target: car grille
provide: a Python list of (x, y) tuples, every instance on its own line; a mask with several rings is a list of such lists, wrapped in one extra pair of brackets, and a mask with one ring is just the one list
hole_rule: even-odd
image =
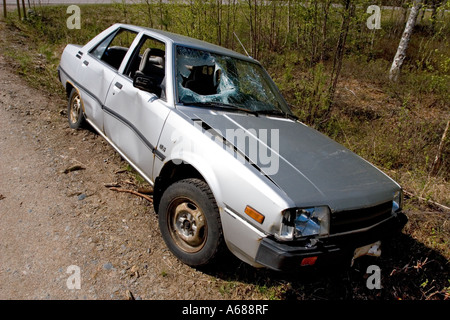
[(376, 206), (371, 207), (362, 209), (351, 210), (347, 211), (336, 212), (331, 215), (330, 234), (335, 234), (340, 233), (366, 228), (376, 224), (390, 217), (392, 210), (392, 201), (389, 201)]

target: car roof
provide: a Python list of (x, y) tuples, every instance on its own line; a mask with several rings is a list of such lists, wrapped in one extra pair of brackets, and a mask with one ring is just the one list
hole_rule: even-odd
[(250, 57), (226, 48), (204, 41), (174, 33), (166, 31), (150, 28), (138, 26), (127, 24), (115, 24), (118, 26), (133, 29), (138, 32), (144, 32), (149, 35), (157, 35), (171, 42), (175, 45), (185, 46), (188, 47), (212, 52), (218, 54), (225, 55), (252, 62), (260, 63), (254, 59)]

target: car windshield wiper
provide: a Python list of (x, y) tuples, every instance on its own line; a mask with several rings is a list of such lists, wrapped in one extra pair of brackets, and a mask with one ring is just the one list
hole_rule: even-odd
[(201, 106), (219, 109), (220, 110), (225, 109), (223, 110), (234, 111), (239, 111), (252, 114), (256, 116), (258, 115), (258, 112), (244, 108), (235, 105), (223, 103), (221, 102), (212, 101), (204, 102), (199, 101), (193, 102), (185, 102), (181, 101), (181, 105), (182, 104), (186, 106)]
[(291, 119), (292, 120), (298, 120), (298, 117), (290, 113), (284, 112), (279, 110), (275, 110), (271, 109), (273, 110), (260, 110), (256, 112), (259, 114), (275, 116), (278, 116)]

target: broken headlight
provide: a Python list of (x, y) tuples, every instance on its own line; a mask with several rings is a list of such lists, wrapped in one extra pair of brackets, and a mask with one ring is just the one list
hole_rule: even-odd
[(283, 241), (293, 240), (294, 238), (310, 236), (324, 236), (329, 234), (330, 218), (330, 209), (326, 206), (321, 206), (319, 207), (288, 209), (283, 212), (283, 217), (279, 233), (276, 235), (279, 240), (285, 240)]

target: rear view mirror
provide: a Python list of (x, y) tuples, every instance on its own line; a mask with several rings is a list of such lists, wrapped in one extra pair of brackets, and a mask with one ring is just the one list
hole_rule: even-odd
[(136, 74), (133, 79), (133, 86), (141, 90), (142, 90), (159, 95), (160, 91), (161, 93), (161, 89), (159, 86), (153, 78), (149, 76), (141, 74)]

